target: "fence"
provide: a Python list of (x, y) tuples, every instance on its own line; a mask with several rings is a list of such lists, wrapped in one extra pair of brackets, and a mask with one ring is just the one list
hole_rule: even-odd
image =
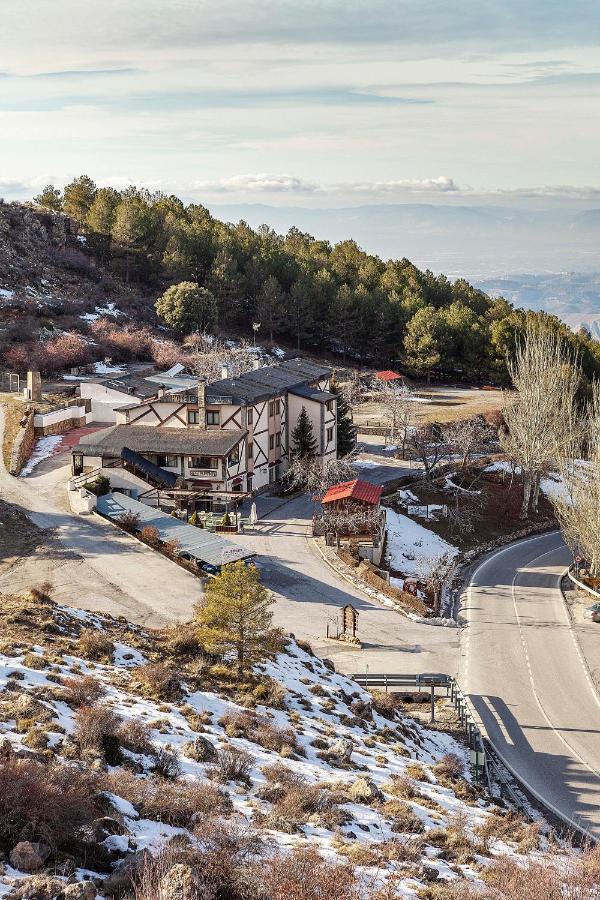
[(0, 372), (0, 391), (11, 393), (20, 393), (21, 387), (21, 377), (16, 373)]
[[(387, 693), (389, 688), (406, 687), (417, 687), (420, 691), (424, 688), (430, 689), (433, 715), (435, 688), (444, 689), (447, 697), (450, 697), (459, 716), (461, 725), (468, 739), (471, 756), (471, 762), (477, 781), (482, 773), (490, 794), (509, 799), (528, 819), (532, 818), (529, 800), (530, 792), (527, 786), (521, 782), (517, 773), (511, 772), (520, 787), (517, 791), (507, 775), (503, 761), (497, 756), (492, 744), (480, 728), (467, 696), (462, 691), (455, 678), (441, 673), (426, 673), (418, 674), (362, 673), (351, 676), (358, 684), (366, 688), (383, 687)], [(541, 799), (537, 795), (535, 799), (544, 809), (544, 813), (550, 821), (559, 820), (561, 829), (573, 840), (585, 844), (592, 840), (596, 842), (592, 835), (583, 829), (576, 829), (571, 821), (561, 816), (556, 810), (547, 808)]]
[(581, 589), (585, 590), (585, 591), (598, 600), (600, 600), (600, 593), (588, 585), (578, 579), (572, 572), (573, 566), (571, 566), (568, 571), (568, 576), (571, 582)]

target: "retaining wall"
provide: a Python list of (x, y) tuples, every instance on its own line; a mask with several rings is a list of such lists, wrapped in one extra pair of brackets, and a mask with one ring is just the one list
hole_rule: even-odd
[(25, 413), (25, 423), (15, 438), (12, 449), (9, 469), (10, 475), (18, 475), (30, 456), (35, 442), (34, 416), (31, 412)]
[(36, 413), (34, 417), (34, 427), (36, 436), (41, 436), (61, 434), (75, 428), (84, 426), (88, 421), (85, 405), (74, 405), (44, 413)]

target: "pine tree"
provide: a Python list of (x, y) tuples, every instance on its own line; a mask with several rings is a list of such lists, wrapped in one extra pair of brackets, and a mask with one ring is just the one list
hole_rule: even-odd
[(341, 387), (335, 379), (331, 382), (331, 392), (335, 394), (337, 399), (337, 453), (338, 457), (344, 457), (353, 452), (356, 446), (356, 428), (353, 423), (350, 405)]
[(222, 655), (232, 651), (236, 654), (238, 676), (242, 677), (247, 667), (268, 658), (276, 650), (278, 631), (272, 627), (272, 606), (275, 600), (260, 582), (259, 572), (255, 566), (247, 566), (241, 561), (225, 566), (219, 576), (210, 580), (206, 586), (203, 599), (197, 606), (195, 611), (199, 641), (208, 651)]
[(56, 211), (61, 211), (63, 205), (61, 192), (51, 184), (45, 186), (40, 194), (33, 198), (35, 203), (46, 208)]
[(149, 227), (149, 209), (138, 197), (122, 199), (116, 210), (114, 223), (111, 232), (113, 241), (123, 247), (126, 253), (126, 281), (129, 282), (130, 268), (130, 256), (132, 252), (138, 249), (148, 235)]
[(257, 320), (265, 325), (269, 333), (269, 339), (272, 344), (273, 341), (273, 334), (275, 330), (281, 322), (283, 314), (283, 296), (279, 282), (274, 276), (269, 276), (264, 282), (258, 295), (256, 309), (255, 313)]
[(313, 433), (313, 427), (308, 415), (305, 407), (303, 406), (291, 435), (293, 447), (293, 454), (294, 458), (305, 460), (311, 459), (316, 455), (317, 443)]
[(65, 213), (81, 222), (85, 222), (90, 209), (96, 194), (96, 186), (93, 180), (87, 175), (81, 175), (65, 186), (63, 194), (63, 206)]
[(210, 332), (217, 324), (217, 306), (215, 298), (210, 291), (194, 282), (181, 282), (168, 288), (160, 298), (156, 301), (155, 308), (159, 316), (169, 327), (182, 334), (187, 334), (193, 331)]

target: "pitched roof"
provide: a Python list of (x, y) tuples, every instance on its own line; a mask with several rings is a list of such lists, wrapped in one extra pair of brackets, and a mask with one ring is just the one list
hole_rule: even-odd
[(325, 504), (339, 500), (346, 499), (352, 499), (368, 503), (374, 505), (378, 505), (382, 492), (382, 487), (369, 482), (358, 479), (340, 483), (328, 489), (321, 502)]
[(74, 453), (86, 453), (86, 455), (109, 455), (120, 456), (124, 447), (139, 453), (152, 453), (188, 455), (224, 456), (239, 443), (247, 432), (238, 429), (226, 430), (207, 430), (197, 427), (181, 428), (135, 425), (115, 425), (86, 436), (80, 444), (73, 448)]
[(320, 403), (325, 403), (336, 398), (336, 394), (326, 391), (322, 391), (317, 388), (312, 388), (306, 385), (301, 385), (289, 389), (289, 393)]
[(390, 382), (396, 380), (402, 379), (403, 376), (399, 374), (392, 370), (383, 370), (375, 373), (375, 377), (379, 380), (386, 382)]
[(252, 370), (237, 377), (222, 379), (206, 386), (206, 403), (217, 402), (226, 396), (233, 403), (251, 403), (315, 381), (320, 378), (330, 375), (331, 371), (328, 367), (314, 364), (300, 358), (291, 360), (286, 360), (274, 365)]

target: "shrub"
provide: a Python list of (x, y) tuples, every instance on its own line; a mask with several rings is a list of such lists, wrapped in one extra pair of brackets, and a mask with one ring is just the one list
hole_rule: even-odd
[(222, 726), (229, 737), (243, 737), (265, 748), (279, 752), (286, 748), (293, 750), (297, 749), (295, 733), (289, 728), (279, 728), (271, 723), (268, 719), (249, 712), (240, 712), (236, 711), (225, 715), (220, 719), (218, 724)]
[(464, 762), (456, 753), (447, 753), (437, 762), (433, 769), (436, 776), (452, 781), (456, 781), (464, 775)]
[(391, 800), (384, 803), (382, 807), (382, 811), (386, 816), (392, 820), (392, 829), (396, 832), (412, 834), (419, 834), (424, 832), (424, 826), (422, 821), (416, 814), (409, 805), (397, 800)]
[(164, 549), (167, 554), (173, 557), (177, 556), (181, 548), (181, 544), (179, 540), (174, 538), (164, 542)]
[(153, 526), (144, 526), (139, 532), (138, 536), (143, 541), (153, 547), (157, 547), (160, 543), (160, 535), (158, 529)]
[(96, 661), (112, 662), (112, 658), (114, 650), (114, 645), (111, 639), (106, 634), (99, 630), (95, 629), (87, 629), (81, 632), (78, 642), (78, 649), (80, 653), (84, 658)]
[(74, 740), (82, 750), (94, 750), (102, 752), (108, 764), (117, 764), (120, 757), (118, 732), (121, 720), (106, 706), (97, 706), (93, 707), (83, 706), (77, 712), (75, 718)]
[(398, 696), (392, 692), (388, 693), (379, 691), (372, 691), (372, 704), (375, 711), (386, 718), (394, 720), (396, 711), (400, 704)]
[(85, 488), (91, 493), (98, 497), (103, 496), (110, 492), (111, 487), (110, 480), (107, 476), (99, 475), (93, 481), (85, 484)]
[(251, 755), (242, 750), (235, 748), (220, 750), (217, 755), (217, 761), (215, 765), (209, 767), (208, 771), (209, 777), (221, 783), (226, 783), (230, 781), (249, 783), (249, 777), (254, 761)]
[(118, 524), (126, 531), (130, 533), (137, 533), (140, 529), (140, 518), (139, 514), (128, 511), (117, 519)]
[(345, 900), (357, 900), (360, 896), (354, 872), (350, 865), (326, 862), (314, 848), (296, 850), (291, 853), (275, 855), (255, 869), (256, 886), (263, 889), (270, 900)]
[(190, 827), (194, 821), (221, 815), (228, 815), (233, 808), (229, 795), (210, 782), (188, 781), (166, 781), (152, 776), (142, 779), (123, 769), (112, 771), (106, 780), (108, 789), (132, 803), (139, 811), (142, 817), (154, 820), (159, 820), (177, 827)]
[(35, 601), (41, 603), (51, 603), (51, 595), (53, 587), (49, 581), (44, 581), (37, 586), (30, 588), (29, 593), (30, 597)]
[(154, 747), (152, 743), (150, 729), (146, 726), (144, 722), (136, 718), (127, 718), (122, 721), (118, 728), (117, 734), (121, 745), (123, 747), (131, 752), (146, 755), (154, 753)]
[(89, 796), (93, 793), (92, 780), (71, 767), (63, 766), (43, 766), (33, 762), (11, 758), (0, 760), (0, 850), (7, 852), (20, 840), (43, 841), (56, 850), (69, 844), (80, 827), (89, 823), (99, 814)]
[(92, 676), (87, 675), (66, 679), (63, 683), (63, 698), (68, 705), (76, 707), (91, 706), (107, 692), (104, 685)]
[(143, 693), (147, 696), (163, 700), (178, 700), (182, 695), (182, 689), (181, 684), (174, 671), (168, 666), (163, 663), (150, 663), (136, 668), (135, 673), (137, 677), (141, 682)]

